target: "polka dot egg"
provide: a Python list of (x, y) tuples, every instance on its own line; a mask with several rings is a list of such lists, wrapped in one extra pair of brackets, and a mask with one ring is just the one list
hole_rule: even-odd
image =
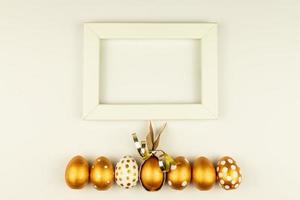
[(120, 186), (123, 188), (129, 189), (129, 188), (133, 187), (137, 184), (138, 180), (138, 165), (136, 161), (132, 156), (123, 156), (116, 165), (115, 172), (115, 182)]
[(217, 179), (219, 184), (223, 189), (228, 190), (234, 189), (238, 188), (241, 182), (242, 178), (240, 168), (237, 164), (231, 157), (225, 156), (218, 160), (216, 171), (217, 173)]

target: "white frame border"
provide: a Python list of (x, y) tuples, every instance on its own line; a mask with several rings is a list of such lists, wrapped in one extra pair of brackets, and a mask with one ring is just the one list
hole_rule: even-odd
[[(218, 117), (217, 62), (217, 23), (84, 23), (84, 44), (83, 49), (84, 53), (83, 64), (83, 113), (82, 118), (86, 120), (145, 120), (188, 119), (215, 119)], [(201, 39), (201, 68), (201, 104), (100, 104), (99, 99), (99, 91), (100, 45), (101, 39), (113, 39), (120, 38), (126, 39), (135, 38), (143, 39), (152, 38), (177, 39)]]

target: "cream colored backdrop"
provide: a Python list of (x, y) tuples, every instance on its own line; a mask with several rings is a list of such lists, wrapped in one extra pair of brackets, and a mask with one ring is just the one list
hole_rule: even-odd
[[(296, 0), (252, 0), (246, 1), (230, 0), (226, 1), (208, 0), (151, 0), (77, 0), (30, 0), (24, 1), (0, 0), (0, 168), (0, 200), (43, 199), (48, 200), (145, 199), (225, 199), (229, 200), (278, 199), (300, 199), (299, 189), (300, 165), (299, 156), (300, 70), (300, 2)], [(166, 133), (162, 138), (161, 145), (173, 155), (186, 155), (191, 159), (199, 155), (204, 155), (214, 159), (224, 154), (233, 156), (241, 165), (244, 175), (244, 181), (240, 188), (233, 192), (227, 192), (216, 187), (208, 192), (201, 192), (192, 187), (181, 192), (173, 191), (167, 186), (157, 193), (149, 193), (138, 187), (131, 190), (122, 190), (115, 186), (108, 192), (100, 192), (88, 187), (79, 191), (70, 190), (64, 183), (64, 169), (69, 159), (76, 154), (82, 154), (92, 159), (100, 155), (110, 156), (115, 162), (123, 154), (137, 155), (129, 135), (134, 129), (140, 134), (145, 132), (147, 123), (143, 121), (131, 121), (89, 122), (80, 120), (81, 104), (82, 23), (89, 21), (214, 21), (219, 23), (219, 64), (220, 116), (219, 120), (193, 121), (170, 121)]]

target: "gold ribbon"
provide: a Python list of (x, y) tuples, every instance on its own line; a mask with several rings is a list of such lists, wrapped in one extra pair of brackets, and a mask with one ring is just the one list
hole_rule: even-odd
[(136, 133), (133, 133), (132, 136), (137, 150), (139, 154), (142, 158), (143, 160), (147, 160), (151, 155), (148, 150), (147, 147), (146, 142), (144, 141), (139, 142), (138, 138), (137, 137)]
[[(143, 160), (147, 160), (149, 158), (153, 155), (157, 157), (159, 161), (159, 166), (163, 172), (168, 172), (171, 168), (176, 167), (176, 163), (172, 157), (162, 150), (158, 150), (157, 148), (159, 144), (160, 137), (165, 128), (167, 124), (166, 122), (160, 129), (157, 134), (154, 134), (153, 125), (152, 127), (152, 123), (150, 120), (149, 131), (147, 135), (146, 140), (140, 141), (139, 141), (137, 136), (136, 133), (133, 133), (132, 136), (134, 142), (137, 150), (139, 154), (142, 158)], [(153, 136), (157, 135), (156, 138)]]

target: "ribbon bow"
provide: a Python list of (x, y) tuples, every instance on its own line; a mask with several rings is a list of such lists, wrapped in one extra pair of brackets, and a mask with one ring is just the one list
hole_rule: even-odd
[(157, 148), (159, 144), (160, 137), (164, 130), (167, 124), (166, 122), (159, 130), (155, 135), (154, 133), (153, 126), (151, 121), (150, 120), (149, 131), (146, 137), (146, 140), (139, 142), (137, 135), (134, 132), (132, 135), (136, 148), (139, 154), (142, 158), (143, 160), (147, 160), (149, 158), (153, 155), (157, 157), (159, 161), (159, 165), (160, 169), (164, 172), (168, 172), (171, 168), (176, 167), (176, 163), (171, 156), (170, 156), (165, 152), (162, 150), (157, 149)]

